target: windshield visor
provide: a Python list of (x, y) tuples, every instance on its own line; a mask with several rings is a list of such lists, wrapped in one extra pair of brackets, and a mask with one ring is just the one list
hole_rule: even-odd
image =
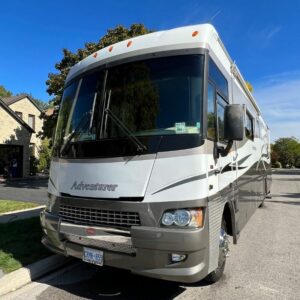
[[(55, 145), (60, 147), (67, 143), (77, 143), (87, 141), (99, 141), (107, 139), (116, 139), (128, 138), (128, 134), (123, 128), (127, 128), (129, 133), (138, 138), (148, 136), (155, 136), (201, 134), (202, 113), (203, 74), (204, 55), (177, 55), (179, 56), (164, 57), (132, 62), (97, 71), (81, 78), (67, 86), (64, 91), (56, 130)], [(116, 122), (110, 115), (114, 116), (121, 122)]]

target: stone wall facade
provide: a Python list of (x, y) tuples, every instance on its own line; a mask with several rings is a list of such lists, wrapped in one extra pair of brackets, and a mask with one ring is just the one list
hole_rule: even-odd
[(22, 176), (25, 177), (29, 176), (30, 170), (30, 164), (29, 157), (30, 159), (29, 146), (32, 137), (32, 133), (28, 129), (22, 125), (4, 109), (0, 105), (0, 145), (10, 145), (23, 146), (23, 159), (22, 166), (23, 164), (22, 172)]
[(28, 124), (29, 115), (31, 115), (35, 116), (35, 126), (34, 131), (36, 132), (32, 134), (30, 142), (31, 143), (35, 145), (34, 155), (38, 158), (39, 156), (39, 151), (41, 143), (41, 139), (36, 135), (41, 131), (42, 131), (43, 121), (39, 117), (41, 113), (39, 109), (26, 97), (23, 97), (25, 98), (14, 103), (9, 105), (9, 106), (13, 111), (22, 113), (22, 119)]

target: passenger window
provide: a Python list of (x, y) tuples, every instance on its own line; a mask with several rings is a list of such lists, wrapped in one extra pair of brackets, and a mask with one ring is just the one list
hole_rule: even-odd
[(260, 138), (260, 129), (259, 120), (256, 121), (256, 126), (255, 131), (256, 135), (255, 133), (256, 138)]
[(225, 142), (224, 135), (224, 113), (225, 107), (227, 104), (227, 103), (218, 93), (217, 95), (217, 113), (218, 131), (218, 136), (219, 142)]
[(209, 62), (209, 76), (210, 80), (212, 80), (217, 87), (225, 97), (226, 98), (228, 98), (228, 83), (226, 79), (212, 59), (210, 59)]
[(207, 112), (207, 137), (212, 139), (215, 140), (216, 138), (216, 131), (215, 112), (215, 104), (214, 106), (215, 100), (215, 91), (214, 87), (210, 84), (208, 86), (208, 93)]
[(246, 115), (245, 130), (245, 134), (247, 138), (253, 140), (253, 119), (249, 113), (247, 111)]

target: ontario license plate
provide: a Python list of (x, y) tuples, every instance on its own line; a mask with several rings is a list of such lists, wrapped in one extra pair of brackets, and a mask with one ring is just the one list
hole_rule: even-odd
[(84, 247), (83, 250), (83, 255), (82, 260), (89, 263), (101, 266), (103, 266), (103, 251), (99, 250), (92, 249), (90, 248)]

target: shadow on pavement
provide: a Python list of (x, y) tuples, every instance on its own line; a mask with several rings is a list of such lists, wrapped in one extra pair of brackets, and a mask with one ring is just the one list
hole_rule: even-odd
[(28, 179), (12, 180), (8, 180), (0, 184), (1, 187), (18, 188), (27, 188), (34, 189), (47, 188), (48, 184), (48, 179), (46, 176), (45, 178), (33, 179)]
[[(162, 299), (172, 299), (184, 292), (187, 289), (179, 283), (155, 279), (134, 275), (127, 271), (108, 267), (104, 267), (100, 270), (96, 270), (92, 277), (85, 280), (80, 280), (79, 282), (68, 284), (52, 284), (51, 290), (55, 287), (56, 295), (64, 295), (60, 293), (64, 291), (72, 295), (86, 299), (153, 299), (157, 300)], [(207, 285), (203, 280), (197, 284), (192, 285), (194, 286), (200, 286)], [(47, 292), (40, 294), (38, 300), (48, 296)]]

